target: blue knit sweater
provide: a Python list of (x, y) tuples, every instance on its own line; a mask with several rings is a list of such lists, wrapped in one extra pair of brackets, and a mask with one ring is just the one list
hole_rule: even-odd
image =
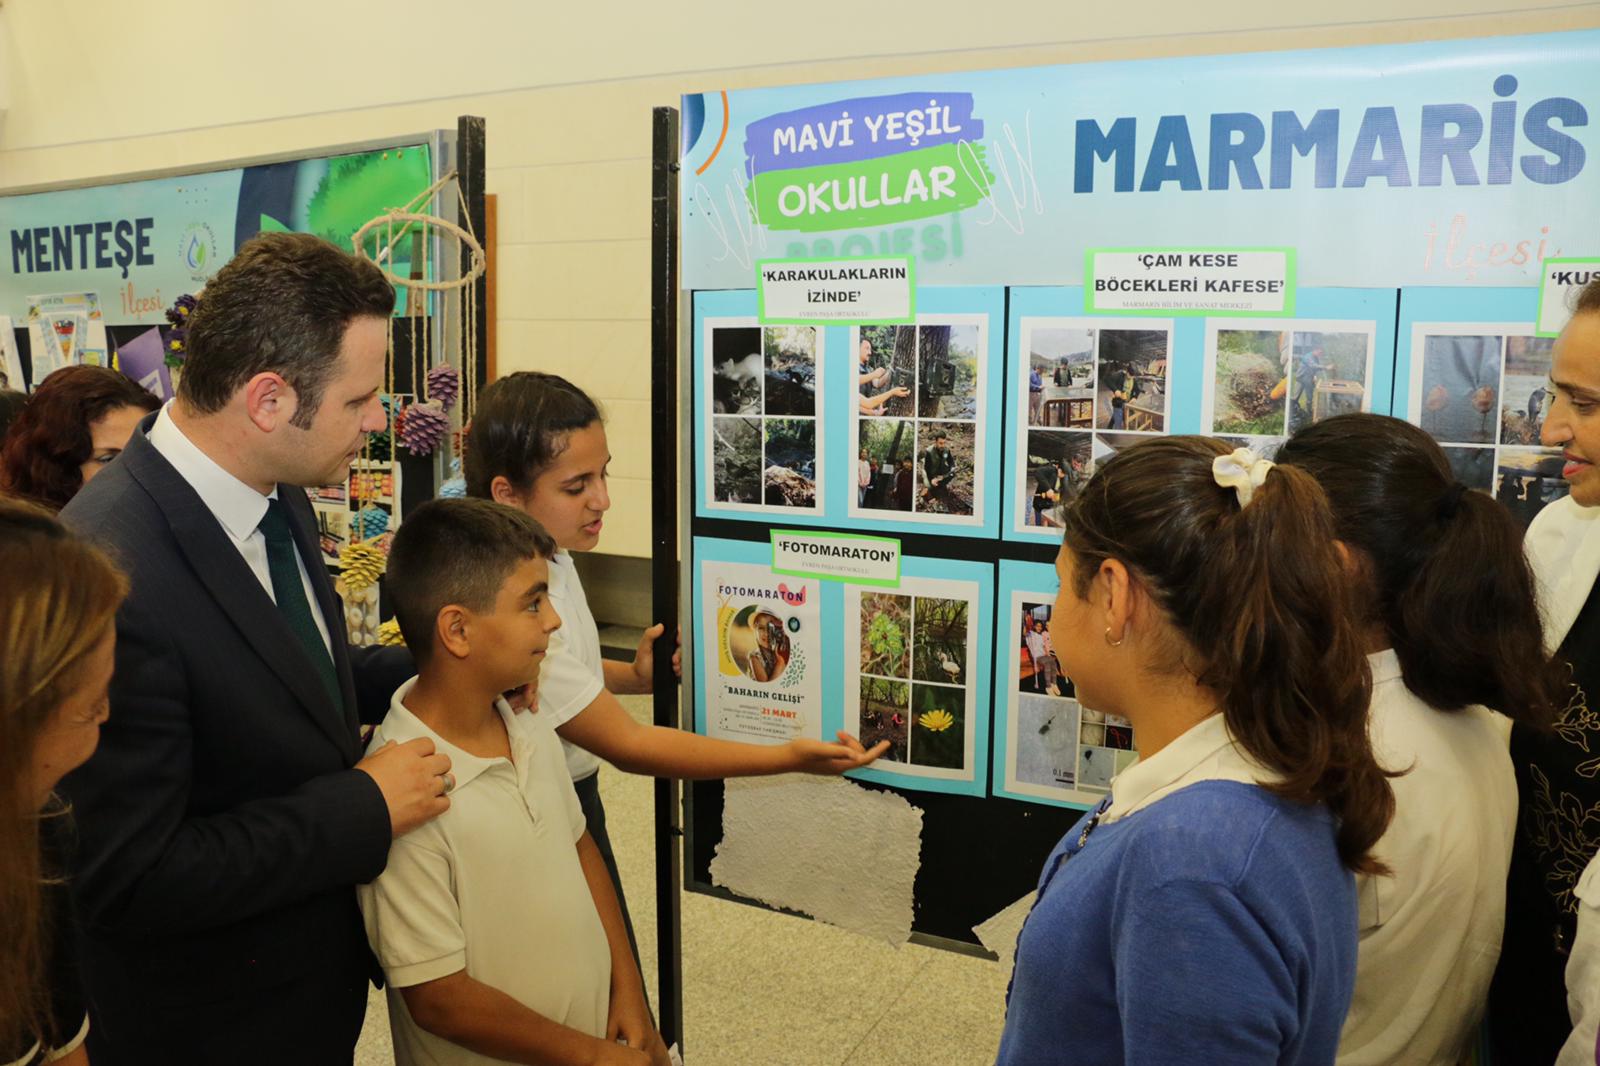
[(1207, 780), (1188, 786), (1118, 820), (1097, 826), (1079, 849), (1087, 814), (1052, 853), (1041, 876), (1039, 897), (1022, 931), (998, 1061), (1003, 1066), (1046, 1064), (1230, 1066), (1333, 1064), (1353, 989), (1357, 952), (1357, 902), (1353, 876), (1338, 862), (1334, 820), (1326, 808), (1295, 805), (1250, 784)]

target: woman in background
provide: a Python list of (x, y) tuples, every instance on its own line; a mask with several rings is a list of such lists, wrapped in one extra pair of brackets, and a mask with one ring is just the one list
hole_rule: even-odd
[(1374, 685), (1370, 716), (1373, 742), (1381, 764), (1395, 772), (1396, 817), (1374, 850), (1391, 874), (1359, 879), (1361, 937), (1355, 993), (1339, 1049), (1340, 1066), (1398, 1063), (1451, 1066), (1462, 1061), (1475, 1037), (1500, 951), (1505, 915), (1506, 882), (1517, 815), (1517, 789), (1500, 712), (1523, 727), (1545, 731), (1553, 718), (1563, 681), (1545, 653), (1534, 585), (1517, 521), (1495, 501), (1457, 481), (1442, 450), (1424, 431), (1398, 419), (1350, 413), (1302, 429), (1279, 449), (1277, 463), (1302, 469), (1316, 479), (1331, 501), (1340, 540), (1349, 550)]
[(58, 512), (86, 482), (118, 456), (145, 415), (159, 408), (160, 400), (118, 371), (102, 367), (76, 366), (53, 371), (32, 393), (7, 434), (0, 452), (0, 490), (29, 499)]
[(69, 534), (47, 511), (22, 501), (0, 499), (0, 640), (0, 781), (5, 782), (6, 808), (0, 815), (0, 1063), (84, 1063), (88, 1019), (75, 969), (73, 929), (63, 877), (70, 835), (68, 817), (52, 794), (57, 781), (92, 755), (109, 708), (107, 692), (113, 666), (114, 616), (126, 592), (126, 582), (102, 553)]
[(1054, 647), (1081, 703), (1130, 722), (1140, 758), (1112, 782), (1109, 798), (1071, 830), (1045, 864), (1035, 905), (1021, 933), (999, 1064), (1332, 1064), (1352, 991), (1357, 955), (1355, 874), (1384, 871), (1371, 852), (1393, 814), (1393, 794), (1367, 739), (1369, 672), (1325, 495), (1304, 471), (1277, 466), (1209, 438), (1172, 436), (1139, 443), (1108, 460), (1063, 512), (1065, 535), (1056, 565), (1061, 587), (1049, 623)]
[(1514, 725), (1509, 749), (1519, 788), (1520, 812), (1509, 880), (1504, 947), (1490, 997), (1490, 1032), (1495, 1061), (1532, 1065), (1594, 1063), (1600, 1002), (1600, 877), (1586, 872), (1600, 848), (1600, 696), (1600, 545), (1600, 282), (1592, 282), (1579, 293), (1573, 317), (1554, 343), (1550, 400), (1540, 431), (1544, 448), (1561, 448), (1570, 495), (1543, 508), (1527, 532), (1527, 552), (1543, 593), (1546, 649), (1561, 662), (1568, 681), (1561, 696), (1561, 713), (1552, 732)]

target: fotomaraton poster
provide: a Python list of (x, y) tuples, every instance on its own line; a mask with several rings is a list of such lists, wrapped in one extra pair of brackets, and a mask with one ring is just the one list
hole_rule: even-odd
[(780, 744), (799, 737), (820, 739), (822, 647), (821, 582), (773, 575), (769, 565), (702, 560), (699, 570), (699, 639), (703, 700), (699, 714), (701, 731), (713, 737), (757, 743)]
[(887, 740), (891, 747), (875, 764), (850, 776), (904, 788), (981, 796), (987, 792), (993, 573), (993, 564), (904, 556), (900, 583), (891, 589), (846, 585), (825, 620), (833, 637), (828, 644), (825, 732), (841, 729), (859, 736), (865, 746)]

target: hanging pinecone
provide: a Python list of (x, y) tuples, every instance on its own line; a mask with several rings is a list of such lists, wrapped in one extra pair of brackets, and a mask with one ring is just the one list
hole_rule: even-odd
[(386, 569), (386, 556), (377, 547), (363, 543), (353, 543), (340, 551), (341, 579), (346, 588), (354, 592), (360, 592), (376, 583)]
[(453, 409), (460, 393), (461, 381), (459, 373), (455, 367), (445, 364), (430, 369), (426, 375), (426, 394), (429, 401), (439, 403), (446, 412)]
[(448, 417), (438, 403), (431, 402), (413, 403), (402, 410), (400, 423), (397, 429), (400, 441), (413, 455), (424, 456), (431, 454), (436, 450), (448, 430)]
[(396, 424), (396, 402), (393, 397), (383, 393), (380, 398), (386, 417), (385, 428), (371, 432), (367, 436), (367, 454), (374, 458), (386, 458), (392, 453), (393, 445), (391, 435)]
[(378, 537), (388, 530), (390, 522), (390, 514), (381, 508), (373, 506), (367, 506), (360, 509), (353, 517), (354, 535), (356, 540), (363, 541)]
[(405, 641), (400, 629), (397, 619), (392, 618), (381, 623), (377, 630), (377, 643), (381, 646), (405, 646)]

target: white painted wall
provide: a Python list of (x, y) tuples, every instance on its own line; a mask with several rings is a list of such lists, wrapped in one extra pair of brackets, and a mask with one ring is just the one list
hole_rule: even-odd
[(1347, 0), (1337, 5), (1261, 0), (1092, 4), (1047, 0), (974, 3), (936, 0), (916, 6), (848, 0), (814, 0), (802, 6), (711, 0), (687, 4), (609, 0), (572, 4), (518, 0), (138, 0), (0, 0), (0, 100), (9, 85), (10, 109), (0, 128), (0, 188), (219, 161), (450, 127), (463, 112), (488, 119), (488, 187), (500, 204), (499, 358), (502, 371), (535, 367), (564, 374), (603, 401), (611, 418), (614, 514), (601, 548), (612, 554), (643, 556), (649, 552), (648, 329), (648, 219), (650, 107), (674, 103), (681, 92), (1049, 63), (1393, 42), (1600, 27), (1600, 4), (1522, 0)]

